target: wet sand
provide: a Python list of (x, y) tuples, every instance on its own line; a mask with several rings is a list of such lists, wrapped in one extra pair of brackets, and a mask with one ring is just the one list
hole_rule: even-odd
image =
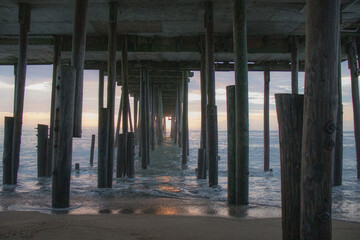
[[(280, 218), (258, 219), (225, 218), (219, 217), (175, 216), (132, 214), (108, 214), (86, 215), (53, 215), (34, 212), (25, 212), (10, 211), (6, 212), (0, 212), (0, 239), (87, 239), (142, 239), (140, 240), (151, 239), (281, 239), (281, 222)], [(333, 239), (359, 239), (360, 231), (360, 223), (333, 220)]]

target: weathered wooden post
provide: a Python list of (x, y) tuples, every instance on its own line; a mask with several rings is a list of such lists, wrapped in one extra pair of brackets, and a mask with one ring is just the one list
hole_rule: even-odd
[(146, 95), (146, 89), (145, 91), (146, 85), (146, 78), (147, 76), (145, 67), (141, 69), (140, 88), (140, 112), (141, 110), (140, 117), (140, 153), (142, 170), (147, 168), (147, 153), (146, 146), (147, 142), (146, 133), (147, 130), (145, 117), (146, 111), (146, 99), (145, 101)]
[(218, 143), (217, 120), (217, 108), (215, 104), (215, 70), (214, 47), (214, 23), (213, 2), (206, 2), (205, 7), (205, 34), (206, 42), (205, 46), (206, 58), (206, 72), (208, 100), (207, 111), (207, 133), (208, 141), (207, 139), (208, 146), (207, 151), (208, 151), (207, 155), (209, 160), (209, 187), (213, 186), (218, 185)]
[(333, 185), (336, 186), (341, 186), (342, 184), (343, 159), (343, 114), (342, 93), (342, 89), (341, 68), (341, 40), (339, 43), (339, 51), (338, 72), (338, 106), (336, 135), (335, 148), (335, 153), (333, 169)]
[[(100, 111), (100, 109), (104, 107), (104, 70), (99, 70), (99, 78), (98, 95), (98, 107), (99, 113)], [(100, 118), (100, 113), (99, 114), (99, 120)]]
[(291, 239), (300, 239), (300, 193), (301, 171), (301, 155), (302, 133), (302, 127), (298, 127), (303, 125), (303, 95), (291, 94), (275, 94), (279, 129), (280, 154), (281, 172), (281, 188), (282, 210), (282, 235), (284, 240)]
[(98, 188), (105, 188), (108, 186), (107, 183), (107, 178), (108, 158), (108, 154), (109, 154), (108, 150), (109, 132), (109, 110), (106, 108), (100, 108), (99, 111), (99, 115), (98, 136)]
[(150, 138), (150, 142), (151, 150), (154, 150), (155, 148), (155, 138), (156, 134), (155, 121), (155, 89), (153, 81), (150, 85), (150, 102), (149, 100), (150, 105), (150, 109), (149, 114), (150, 114), (149, 121)]
[(299, 43), (298, 38), (297, 36), (293, 36), (291, 39), (291, 81), (292, 93), (294, 94), (298, 94), (298, 80), (299, 62)]
[(306, 18), (305, 83), (304, 110), (302, 145), (301, 196), (301, 220), (300, 239), (331, 239), (331, 235), (332, 175), (332, 164), (334, 157), (335, 138), (338, 104), (338, 59), (340, 16), (340, 1), (320, 0), (322, 1), (306, 1)]
[(54, 136), (54, 131), (55, 103), (56, 83), (57, 73), (57, 69), (61, 62), (61, 39), (59, 36), (55, 36), (54, 39), (54, 48), (53, 65), (52, 86), (51, 99), (50, 120), (50, 130), (48, 143), (47, 152), (47, 164), (46, 175), (44, 176), (51, 177), (53, 164), (53, 154)]
[(116, 176), (117, 178), (121, 178), (126, 176), (126, 169), (127, 155), (126, 140), (127, 134), (122, 133), (117, 136), (118, 141), (117, 142), (117, 160)]
[(248, 97), (248, 81), (247, 40), (246, 17), (246, 11), (245, 0), (233, 0), (233, 36), (235, 60), (234, 68), (235, 72), (235, 102), (236, 110), (235, 108), (236, 116), (236, 180), (237, 184), (236, 189), (236, 204), (248, 204), (249, 190), (249, 120)]
[(44, 177), (46, 176), (47, 168), (47, 154), (48, 134), (48, 126), (46, 125), (38, 124), (37, 129), (38, 130), (37, 137), (37, 173), (38, 177)]
[(120, 128), (122, 116), (123, 110), (123, 102), (124, 102), (123, 100), (124, 96), (123, 91), (122, 91), (120, 99), (120, 101), (118, 113), (118, 117), (115, 133), (115, 140), (114, 147), (117, 148), (118, 144), (117, 145), (118, 139), (118, 137), (120, 133)]
[(134, 97), (134, 144), (137, 145), (138, 143), (138, 99), (135, 95)]
[(109, 2), (109, 21), (108, 44), (108, 69), (107, 102), (107, 106), (109, 113), (109, 126), (108, 124), (109, 129), (108, 134), (109, 138), (108, 145), (107, 178), (107, 187), (110, 188), (112, 187), (113, 173), (114, 146), (114, 114), (115, 98), (116, 76), (116, 58), (117, 26), (117, 13), (118, 7), (117, 2)]
[(19, 19), (18, 17), (19, 25), (19, 53), (15, 85), (14, 102), (14, 122), (12, 144), (12, 161), (11, 159), (12, 167), (12, 180), (11, 184), (17, 184), (17, 177), (20, 159), (19, 160), (20, 154), (21, 137), (22, 127), (23, 110), (24, 102), (25, 86), (27, 63), (27, 54), (28, 38), (28, 34), (30, 27), (30, 20), (31, 16), (30, 5), (25, 3), (19, 3)]
[(145, 72), (146, 76), (145, 81), (145, 116), (144, 114), (145, 120), (146, 130), (145, 134), (146, 138), (146, 156), (147, 164), (150, 164), (150, 133), (149, 129), (150, 119), (150, 106), (149, 81), (149, 72), (147, 69)]
[(135, 177), (134, 176), (134, 159), (135, 151), (134, 136), (134, 132), (128, 132), (127, 135), (127, 168), (126, 172), (128, 177), (131, 178)]
[(158, 98), (157, 119), (157, 137), (158, 135), (157, 143), (158, 145), (162, 145), (163, 141), (163, 126), (162, 122), (163, 116), (163, 105), (162, 96), (162, 92), (161, 88), (158, 88), (158, 95), (157, 93)]
[(14, 118), (12, 117), (5, 117), (4, 128), (4, 136), (3, 157), (3, 185), (8, 184), (12, 184), (12, 142), (13, 134), (14, 122)]
[(86, 40), (87, 11), (88, 7), (88, 0), (76, 0), (75, 3), (74, 21), (74, 25), (72, 43), (72, 51), (71, 66), (75, 67), (76, 71), (76, 82), (74, 118), (74, 137), (81, 137), (82, 131), (81, 127), (82, 119), (82, 112), (83, 90), (83, 74), (85, 54)]
[(95, 136), (93, 133), (91, 140), (90, 156), (90, 166), (93, 166), (94, 153), (95, 143)]
[(200, 179), (206, 179), (207, 175), (207, 166), (206, 168), (207, 160), (206, 154), (207, 152), (206, 148), (207, 142), (207, 133), (206, 129), (207, 129), (206, 125), (207, 115), (206, 111), (207, 107), (207, 98), (206, 79), (205, 66), (206, 68), (205, 53), (205, 47), (204, 38), (202, 37), (200, 42), (201, 48), (201, 63), (200, 80), (201, 102), (201, 128), (200, 147), (198, 151), (198, 171), (197, 178)]
[(357, 178), (360, 179), (360, 112), (359, 87), (357, 71), (358, 72), (357, 60), (356, 62), (357, 57), (356, 55), (357, 53), (356, 40), (354, 37), (352, 40), (347, 46), (348, 59), (349, 67), (351, 74), (351, 84), (352, 94), (353, 106), (354, 128), (355, 141), (357, 160)]
[(227, 97), (227, 125), (228, 155), (228, 193), (228, 204), (236, 204), (236, 160), (235, 155), (236, 153), (235, 148), (236, 144), (236, 140), (235, 111), (235, 86), (231, 85), (226, 87)]
[(188, 148), (188, 141), (187, 143), (188, 137), (188, 73), (183, 71), (184, 94), (183, 113), (183, 137), (182, 142), (183, 140), (182, 149), (182, 164), (187, 164)]
[(72, 145), (74, 109), (75, 89), (76, 69), (70, 66), (62, 65), (58, 68), (56, 92), (55, 111), (54, 142), (54, 165), (52, 183), (52, 208), (65, 208), (69, 207), (70, 187), (70, 183), (72, 160)]
[(264, 171), (268, 171), (271, 169), (269, 168), (270, 162), (270, 143), (269, 114), (269, 91), (270, 75), (270, 71), (265, 69), (264, 74)]
[[(121, 62), (122, 72), (122, 89), (123, 109), (123, 132), (125, 135), (128, 131), (128, 121), (129, 105), (130, 107), (128, 95), (129, 94), (128, 89), (128, 51), (127, 40), (127, 36), (125, 35), (126, 36), (122, 36), (121, 42), (122, 46), (122, 58)], [(125, 140), (125, 147), (126, 145), (126, 138)]]
[(178, 145), (181, 149), (182, 147), (182, 137), (183, 131), (182, 127), (183, 125), (182, 123), (183, 119), (182, 114), (183, 116), (183, 108), (182, 104), (183, 92), (183, 84), (182, 80), (181, 80), (178, 87), (178, 94), (177, 92), (178, 98), (177, 97), (178, 103), (178, 120), (179, 118), (178, 125), (178, 141), (177, 139)]

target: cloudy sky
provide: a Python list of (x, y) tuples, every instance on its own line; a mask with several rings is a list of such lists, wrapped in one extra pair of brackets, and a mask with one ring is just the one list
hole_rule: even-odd
[[(52, 65), (41, 66), (28, 66), (27, 73), (24, 112), (24, 128), (33, 128), (38, 124), (49, 124), (49, 118), (51, 91)], [(263, 130), (263, 72), (249, 72), (249, 90), (250, 130)], [(84, 76), (84, 82), (83, 127), (97, 127), (98, 78), (98, 71), (94, 70), (86, 70)], [(4, 121), (4, 116), (12, 116), (13, 106), (14, 84), (14, 71), (13, 66), (0, 66), (0, 119), (0, 127), (3, 127)], [(216, 72), (216, 103), (218, 107), (218, 114), (219, 130), (226, 130), (226, 86), (234, 84), (234, 72)], [(276, 72), (271, 72), (270, 91), (270, 130), (277, 130), (277, 123), (274, 96), (275, 93), (291, 93), (290, 77), (290, 73)], [(189, 126), (191, 130), (198, 130), (200, 127), (200, 73), (196, 71), (189, 84)], [(342, 63), (342, 79), (344, 111), (344, 130), (349, 131), (353, 131), (353, 121), (350, 74), (346, 62)], [(299, 91), (303, 94), (304, 77), (304, 73), (299, 73)], [(120, 98), (120, 89), (117, 87), (116, 109), (118, 109)]]

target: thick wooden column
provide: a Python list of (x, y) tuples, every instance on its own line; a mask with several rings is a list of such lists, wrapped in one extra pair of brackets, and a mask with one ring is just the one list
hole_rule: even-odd
[(20, 159), (20, 152), (21, 136), (22, 128), (23, 110), (24, 102), (25, 86), (27, 63), (27, 56), (28, 38), (28, 34), (30, 26), (30, 5), (24, 3), (20, 3), (19, 6), (19, 52), (15, 85), (14, 102), (14, 122), (12, 144), (12, 184), (17, 184), (17, 177)]
[(38, 177), (44, 177), (46, 176), (47, 168), (47, 162), (48, 134), (48, 125), (38, 124), (37, 127), (37, 169), (37, 173)]
[(233, 0), (233, 34), (235, 61), (234, 67), (235, 75), (235, 98), (236, 130), (236, 180), (237, 184), (236, 191), (236, 204), (248, 204), (249, 190), (249, 120), (248, 97), (248, 81), (247, 48), (246, 8), (245, 0)]
[(108, 158), (108, 152), (109, 128), (108, 123), (109, 125), (109, 112), (107, 108), (100, 108), (99, 111), (99, 115), (98, 136), (98, 188), (106, 188), (107, 186), (107, 178)]
[(157, 139), (157, 143), (158, 145), (162, 145), (163, 143), (163, 105), (162, 92), (161, 88), (158, 88), (158, 92), (157, 97), (158, 95), (158, 102), (157, 100), (158, 105), (157, 112), (157, 134), (158, 138)]
[(127, 43), (127, 36), (123, 36), (121, 40), (122, 40), (122, 58), (121, 62), (122, 74), (122, 89), (123, 109), (123, 126), (122, 124), (123, 130), (123, 134), (126, 134), (128, 131), (128, 115), (129, 111), (128, 84), (128, 64)]
[(71, 170), (72, 162), (72, 148), (73, 126), (74, 111), (75, 87), (76, 69), (70, 66), (62, 65), (58, 67), (55, 109), (54, 146), (54, 166), (52, 182), (52, 208), (65, 208), (69, 207)]
[(338, 104), (338, 61), (340, 10), (340, 0), (321, 0), (319, 1), (307, 1), (306, 6), (306, 54), (304, 110), (302, 146), (301, 187), (301, 235), (301, 239), (331, 239), (332, 169), (332, 164), (334, 157), (335, 136), (336, 128)]
[(177, 124), (178, 132), (178, 140), (177, 138), (178, 145), (181, 149), (182, 145), (182, 131), (183, 133), (182, 126), (182, 92), (182, 80), (178, 87), (177, 95), (178, 113), (178, 126)]
[(335, 153), (333, 169), (333, 184), (334, 186), (338, 186), (342, 185), (342, 181), (343, 161), (343, 114), (342, 93), (342, 89), (341, 68), (341, 44), (339, 41), (339, 51), (338, 72), (338, 105), (337, 122), (335, 148)]
[(147, 168), (147, 149), (146, 151), (147, 140), (146, 133), (147, 129), (145, 116), (146, 114), (146, 86), (147, 70), (144, 68), (141, 69), (140, 88), (140, 128), (139, 126), (140, 133), (140, 137), (139, 135), (140, 141), (140, 147), (139, 145), (140, 152), (142, 170)]
[(264, 74), (264, 171), (269, 171), (270, 159), (270, 138), (269, 119), (269, 91), (270, 75), (270, 71), (265, 69)]
[(187, 143), (188, 137), (188, 74), (187, 72), (183, 72), (183, 76), (184, 82), (183, 80), (184, 86), (184, 94), (183, 113), (183, 137), (182, 142), (183, 140), (182, 149), (182, 164), (187, 164), (188, 148), (188, 141)]
[(150, 85), (150, 125), (149, 131), (150, 129), (150, 142), (151, 150), (154, 150), (155, 148), (155, 138), (156, 134), (155, 119), (155, 107), (156, 109), (155, 102), (156, 104), (155, 97), (155, 89), (153, 81)]
[(107, 106), (109, 113), (109, 133), (108, 150), (107, 183), (107, 187), (112, 188), (113, 170), (114, 146), (114, 116), (115, 98), (116, 76), (116, 59), (117, 25), (117, 9), (118, 7), (116, 2), (109, 2), (109, 23), (108, 46), (108, 71), (107, 102)]
[[(99, 77), (98, 94), (98, 109), (100, 113), (100, 109), (104, 107), (104, 70), (99, 70)], [(100, 114), (99, 112), (99, 116), (100, 118)]]
[(359, 87), (357, 71), (358, 72), (357, 60), (356, 62), (357, 56), (356, 57), (357, 52), (356, 41), (354, 37), (351, 42), (347, 46), (348, 59), (349, 67), (351, 74), (351, 85), (352, 93), (353, 107), (354, 127), (355, 141), (357, 161), (357, 178), (360, 179), (360, 112), (359, 91)]
[(145, 81), (145, 116), (146, 134), (146, 155), (147, 163), (149, 166), (150, 162), (150, 130), (149, 132), (150, 124), (150, 89), (149, 91), (150, 85), (149, 72), (147, 69), (145, 72), (146, 76)]
[(298, 94), (298, 80), (299, 62), (299, 45), (298, 38), (297, 36), (293, 36), (291, 40), (291, 81), (292, 93), (294, 94)]
[(74, 19), (74, 25), (72, 43), (72, 51), (71, 66), (75, 67), (76, 71), (76, 93), (75, 98), (74, 121), (74, 137), (81, 137), (82, 131), (81, 127), (82, 125), (82, 113), (83, 91), (83, 74), (85, 53), (86, 39), (87, 12), (88, 6), (88, 0), (76, 0), (75, 4)]
[(236, 143), (236, 137), (235, 114), (235, 85), (231, 85), (226, 87), (227, 105), (227, 138), (228, 146), (227, 150), (228, 166), (228, 204), (236, 204), (236, 153), (235, 149)]
[(14, 118), (12, 117), (5, 117), (4, 124), (4, 135), (3, 156), (3, 185), (10, 184), (12, 184), (12, 163), (11, 159), (12, 155), (12, 140), (13, 136)]
[(215, 69), (214, 46), (214, 23), (213, 2), (206, 2), (205, 9), (205, 34), (206, 42), (205, 46), (206, 58), (206, 70), (207, 92), (208, 101), (207, 110), (207, 140), (208, 146), (207, 151), (208, 151), (207, 155), (209, 160), (209, 185), (210, 187), (218, 184), (218, 143), (217, 120), (217, 108), (215, 104)]
[(52, 147), (54, 143), (54, 130), (55, 104), (56, 83), (57, 73), (57, 69), (58, 67), (61, 63), (61, 40), (60, 36), (55, 36), (54, 39), (54, 48), (53, 65), (52, 86), (51, 99), (50, 120), (50, 130), (48, 143), (47, 154), (47, 163), (46, 176), (50, 178), (52, 170), (53, 162), (53, 147)]

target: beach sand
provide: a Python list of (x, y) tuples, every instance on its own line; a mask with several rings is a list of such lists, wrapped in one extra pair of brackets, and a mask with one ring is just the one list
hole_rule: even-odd
[[(145, 215), (141, 214), (108, 214), (86, 215), (56, 215), (44, 214), (37, 212), (25, 212), (9, 211), (7, 212), (0, 212), (0, 239), (59, 239), (63, 240), (78, 239), (136, 239), (140, 240), (161, 239), (274, 239), (281, 239), (281, 219), (277, 218), (267, 219), (249, 219), (233, 218), (211, 217)], [(360, 235), (360, 223), (333, 220), (333, 239), (337, 239), (358, 240)]]

